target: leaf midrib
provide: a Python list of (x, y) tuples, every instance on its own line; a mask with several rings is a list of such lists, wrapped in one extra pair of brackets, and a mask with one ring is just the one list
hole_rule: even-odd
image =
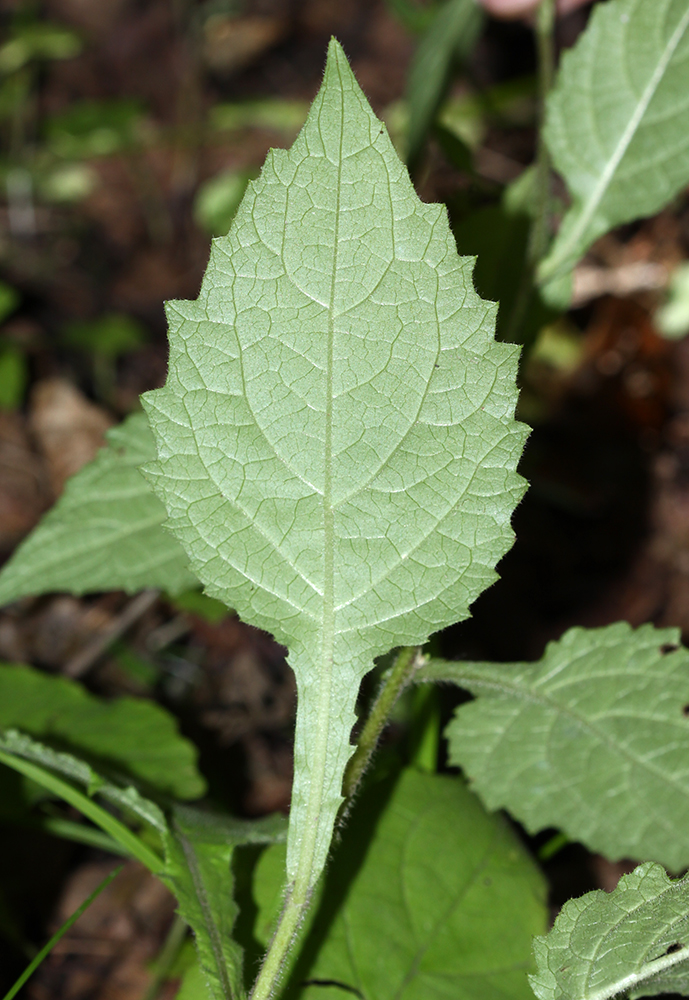
[(335, 629), (335, 531), (334, 526), (332, 458), (333, 422), (333, 381), (335, 305), (339, 250), (339, 221), (340, 217), (344, 131), (344, 87), (339, 62), (335, 62), (339, 78), (340, 121), (334, 229), (334, 244), (327, 335), (323, 498), (323, 588), (320, 645), (320, 662), (317, 666), (319, 681), (316, 726), (313, 745), (314, 757), (310, 779), (303, 840), (301, 844), (295, 872), (295, 893), (306, 893), (320, 873), (312, 870), (320, 828), (328, 758), (330, 705), (332, 688)]
[(210, 942), (217, 973), (226, 1000), (234, 1000), (233, 992), (229, 978), (219, 929), (214, 919), (206, 888), (192, 843), (177, 826), (175, 832), (180, 844), (191, 878), (195, 893), (202, 915), (205, 928)]
[[(407, 973), (393, 996), (392, 1000), (402, 1000), (404, 991), (418, 974), (422, 960), (436, 940), (438, 928), (447, 921), (464, 900), (467, 894), (490, 863), (493, 849), (498, 836), (498, 830), (493, 828), (490, 839), (481, 858), (466, 881), (458, 888), (443, 911), (438, 915), (431, 930), (427, 935), (425, 942), (420, 942), (416, 939), (416, 948)], [(405, 864), (405, 856), (409, 849), (411, 839), (423, 817), (418, 816), (407, 833), (403, 850), (403, 856), (400, 871), (403, 886), (402, 894), (408, 915), (413, 912), (405, 882), (405, 873), (409, 866)], [(413, 929), (413, 922), (410, 918), (410, 925)], [(412, 934), (416, 937), (412, 929)]]
[(609, 160), (583, 209), (578, 221), (570, 232), (550, 266), (543, 268), (540, 277), (541, 285), (558, 277), (567, 265), (570, 254), (581, 238), (600, 204), (624, 156), (636, 133), (645, 113), (663, 78), (670, 62), (689, 24), (689, 8), (687, 10), (670, 38), (657, 66), (641, 96), (612, 156)]

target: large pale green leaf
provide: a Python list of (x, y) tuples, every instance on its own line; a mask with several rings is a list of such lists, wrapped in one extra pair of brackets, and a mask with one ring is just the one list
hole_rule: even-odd
[(689, 5), (686, 0), (610, 0), (596, 5), (587, 28), (572, 50), (564, 55), (557, 83), (547, 102), (546, 140), (557, 170), (563, 175), (572, 196), (572, 206), (565, 216), (553, 248), (540, 269), (540, 278), (545, 282), (572, 268), (594, 240), (615, 226), (660, 210), (689, 180)]
[(514, 470), (527, 432), (514, 419), (517, 348), (493, 342), (495, 307), (478, 299), (471, 282), (472, 260), (458, 258), (443, 206), (420, 203), (382, 125), (373, 114), (337, 42), (331, 42), (324, 84), (292, 149), (271, 152), (259, 180), (251, 183), (228, 236), (215, 241), (198, 301), (170, 303), (170, 367), (166, 386), (144, 396), (160, 459), (146, 471), (168, 510), (170, 527), (188, 552), (191, 565), (209, 592), (288, 646), (299, 690), (288, 872), (302, 887), (313, 882), (324, 864), (341, 793), (358, 686), (376, 656), (399, 644), (418, 644), (439, 628), (469, 615), (469, 604), (497, 577), (493, 567), (513, 541), (509, 517), (524, 488)]
[(195, 586), (197, 581), (188, 568), (188, 561), (181, 545), (161, 527), (166, 515), (164, 508), (138, 470), (138, 466), (155, 455), (154, 443), (144, 414), (135, 414), (108, 433), (108, 445), (86, 466), (68, 481), (63, 495), (18, 549), (0, 573), (0, 604), (5, 604), (25, 596), (64, 590), (78, 594), (96, 591), (118, 589), (132, 592), (147, 588), (159, 588), (174, 595)]
[(193, 744), (179, 734), (175, 720), (166, 710), (151, 701), (126, 697), (107, 702), (90, 694), (80, 684), (62, 677), (49, 675), (26, 666), (0, 664), (0, 730), (17, 729), (44, 740), (52, 741), (78, 755), (84, 755), (168, 795), (183, 799), (199, 798), (205, 791), (205, 782), (196, 767), (197, 752)]
[(538, 973), (529, 977), (533, 989), (540, 1000), (605, 1000), (621, 993), (634, 997), (661, 994), (689, 994), (689, 877), (671, 881), (659, 865), (647, 862), (622, 878), (614, 891), (609, 893), (598, 890), (566, 902), (548, 935), (536, 939), (534, 946), (538, 967)]
[(234, 879), (231, 864), (236, 847), (249, 844), (265, 844), (283, 841), (286, 834), (286, 821), (279, 815), (255, 821), (235, 820), (178, 806), (175, 811), (172, 833), (167, 842), (167, 865), (164, 880), (175, 894), (179, 904), (178, 911), (194, 931), (198, 957), (198, 969), (188, 977), (186, 988), (190, 995), (200, 995), (200, 986), (204, 983), (212, 1000), (236, 1000), (244, 995), (242, 961), (242, 950), (232, 935), (239, 908), (233, 897)]
[[(489, 815), (459, 779), (410, 771), (403, 773), (394, 788), (378, 784), (363, 795), (328, 868), (321, 903), (311, 922), (311, 929), (285, 995), (306, 1000), (337, 995), (332, 986), (302, 986), (303, 982), (337, 983), (369, 1000), (525, 1000), (530, 996), (526, 973), (532, 966), (532, 937), (546, 927), (545, 886), (541, 874), (502, 817)], [(270, 865), (272, 849), (260, 859), (256, 879), (260, 887), (263, 868)], [(257, 919), (259, 933), (266, 919), (260, 908)]]
[(684, 708), (689, 704), (689, 652), (680, 645), (679, 631), (646, 625), (634, 631), (625, 621), (599, 629), (572, 628), (557, 642), (550, 643), (538, 663), (501, 664), (430, 661), (420, 675), (422, 679), (451, 681), (478, 695), (475, 701), (461, 706), (446, 731), (452, 762), (462, 766), (488, 808), (506, 807), (532, 832), (553, 825), (612, 859), (627, 857), (656, 860), (676, 871), (689, 865), (689, 718)]

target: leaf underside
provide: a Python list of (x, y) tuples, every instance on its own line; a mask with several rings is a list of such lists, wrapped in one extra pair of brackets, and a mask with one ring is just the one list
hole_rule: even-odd
[(451, 681), (476, 694), (476, 701), (460, 706), (447, 731), (451, 762), (462, 767), (488, 808), (508, 808), (532, 833), (552, 825), (610, 858), (653, 859), (677, 871), (689, 864), (689, 720), (684, 709), (689, 703), (689, 651), (679, 645), (679, 631), (645, 625), (634, 631), (626, 622), (597, 629), (572, 628), (558, 642), (550, 643), (542, 659), (535, 664), (502, 664), (432, 661), (422, 670), (421, 679)]
[(539, 972), (529, 978), (538, 1000), (603, 1000), (626, 992), (631, 998), (661, 994), (689, 994), (689, 878), (671, 881), (659, 865), (648, 862), (622, 877), (614, 892), (595, 891), (565, 903), (550, 932), (533, 943)]
[(0, 573), (0, 605), (28, 596), (60, 591), (78, 594), (119, 589), (132, 593), (147, 588), (160, 589), (175, 595), (199, 584), (188, 568), (188, 559), (178, 541), (161, 527), (167, 512), (139, 471), (138, 466), (156, 455), (154, 443), (145, 414), (134, 414), (107, 434), (108, 444), (93, 460), (68, 481), (63, 495), (16, 551)]
[[(532, 967), (532, 937), (546, 926), (545, 885), (541, 874), (502, 817), (488, 815), (460, 779), (408, 771), (402, 775), (391, 792), (387, 782), (366, 791), (328, 867), (320, 906), (316, 911), (303, 947), (305, 959), (295, 969), (285, 993), (287, 1000), (346, 995), (325, 986), (302, 986), (304, 982), (337, 982), (366, 998), (384, 1000), (527, 1000), (530, 994), (525, 973)], [(259, 862), (257, 876), (271, 859), (268, 853)], [(387, 799), (383, 814), (377, 817), (381, 795)], [(259, 908), (258, 925), (267, 923)]]
[(198, 301), (169, 303), (170, 363), (166, 387), (143, 396), (158, 447), (158, 460), (145, 470), (168, 511), (168, 525), (188, 552), (192, 568), (209, 592), (288, 646), (299, 689), (288, 871), (295, 878), (298, 858), (309, 854), (313, 879), (324, 865), (337, 810), (359, 683), (375, 657), (396, 645), (424, 643), (429, 634), (468, 615), (471, 602), (496, 578), (494, 566), (513, 541), (509, 518), (525, 487), (515, 472), (526, 429), (515, 422), (517, 348), (493, 342), (495, 306), (479, 300), (471, 284), (472, 260), (458, 258), (443, 206), (421, 204), (381, 122), (373, 114), (338, 44), (332, 40), (323, 86), (292, 149), (270, 152), (260, 178), (250, 184), (228, 236), (214, 241)]
[(196, 767), (197, 752), (193, 744), (179, 734), (174, 717), (160, 706), (148, 700), (126, 697), (107, 702), (90, 694), (80, 684), (63, 677), (51, 676), (26, 666), (0, 664), (0, 730), (17, 729), (43, 740), (56, 740), (77, 755), (84, 755), (165, 794), (184, 799), (198, 798), (205, 792), (205, 782)]
[(548, 99), (545, 136), (556, 169), (563, 175), (573, 199), (551, 251), (541, 267), (541, 278), (546, 281), (571, 268), (597, 238), (619, 224), (658, 212), (689, 180), (689, 7), (685, 0), (610, 0), (594, 7), (588, 27), (572, 50), (564, 54), (557, 84)]

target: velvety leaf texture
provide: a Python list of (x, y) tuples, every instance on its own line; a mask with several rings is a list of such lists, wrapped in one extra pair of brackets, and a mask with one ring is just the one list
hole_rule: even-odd
[(626, 857), (656, 860), (677, 871), (689, 865), (689, 718), (684, 711), (689, 701), (689, 652), (679, 645), (679, 631), (646, 625), (634, 631), (626, 622), (598, 629), (571, 628), (560, 641), (549, 644), (541, 661), (533, 664), (501, 664), (430, 661), (421, 674), (422, 679), (452, 681), (477, 695), (476, 701), (461, 706), (447, 729), (451, 762), (462, 767), (488, 808), (508, 808), (531, 832), (553, 825), (613, 860)]
[(545, 135), (555, 166), (565, 179), (573, 199), (551, 251), (540, 270), (545, 281), (573, 266), (595, 239), (617, 225), (659, 211), (689, 180), (689, 7), (686, 0), (611, 0), (595, 5), (589, 25), (572, 50), (565, 53), (556, 85), (548, 99)]
[(623, 877), (613, 892), (595, 891), (565, 903), (550, 932), (533, 943), (539, 971), (529, 979), (538, 1000), (603, 1000), (626, 992), (632, 997), (674, 993), (687, 995), (689, 989), (689, 879), (670, 880), (659, 865), (647, 862)]
[[(357, 996), (387, 1000), (528, 1000), (530, 993), (526, 974), (532, 967), (532, 937), (546, 927), (545, 884), (539, 870), (502, 817), (487, 814), (476, 797), (456, 778), (424, 774), (411, 770), (402, 775), (391, 792), (386, 783), (365, 793), (328, 867), (321, 904), (314, 914), (304, 948), (306, 961), (297, 964), (286, 991), (286, 997), (307, 1000), (345, 993), (322, 984), (337, 982)], [(259, 909), (257, 921), (260, 928), (266, 919)], [(388, 801), (379, 816), (381, 796)], [(256, 875), (260, 880), (263, 857)]]
[(117, 589), (133, 592), (147, 588), (158, 588), (175, 595), (199, 584), (188, 568), (188, 560), (178, 541), (161, 527), (166, 511), (139, 471), (137, 466), (155, 456), (155, 447), (145, 414), (134, 414), (118, 427), (108, 432), (108, 444), (93, 460), (68, 481), (63, 495), (16, 551), (0, 573), (0, 605), (26, 596), (66, 590), (76, 594)]
[(395, 645), (422, 643), (431, 632), (468, 615), (471, 602), (496, 578), (494, 566), (513, 540), (509, 517), (524, 488), (515, 470), (526, 433), (514, 420), (517, 348), (493, 342), (495, 306), (478, 299), (471, 282), (472, 261), (457, 256), (444, 207), (420, 203), (382, 125), (373, 114), (337, 42), (331, 42), (324, 83), (292, 149), (270, 152), (259, 180), (251, 183), (228, 236), (215, 241), (198, 301), (169, 303), (170, 362), (167, 386), (144, 396), (160, 459), (146, 471), (169, 512), (168, 525), (182, 543), (207, 591), (288, 646), (299, 693), (288, 870), (292, 878), (303, 846), (318, 870), (324, 863), (337, 810), (359, 683), (375, 656)]
[(165, 794), (183, 799), (198, 798), (205, 792), (205, 782), (196, 767), (197, 752), (193, 744), (179, 734), (176, 721), (166, 710), (150, 701), (126, 697), (110, 701), (94, 697), (79, 684), (64, 677), (51, 676), (26, 666), (0, 664), (0, 730), (17, 729), (44, 740), (54, 740), (78, 755), (83, 755)]

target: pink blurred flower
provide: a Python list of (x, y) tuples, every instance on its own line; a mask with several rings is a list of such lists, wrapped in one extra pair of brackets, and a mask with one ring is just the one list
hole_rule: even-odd
[[(538, 5), (539, 0), (478, 0), (491, 15), (504, 19), (514, 19), (524, 17), (532, 14)], [(572, 11), (592, 1), (590, 0), (557, 0), (558, 13), (562, 15)]]

